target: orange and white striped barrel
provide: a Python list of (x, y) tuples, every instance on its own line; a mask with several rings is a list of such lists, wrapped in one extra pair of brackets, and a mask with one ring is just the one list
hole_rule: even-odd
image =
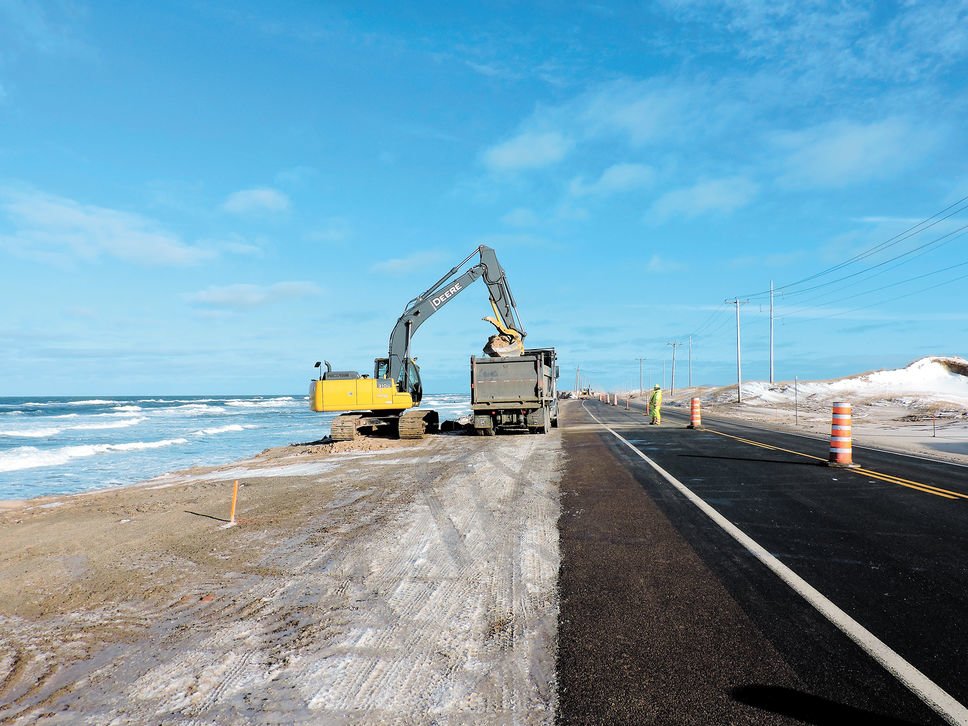
[(852, 407), (850, 402), (833, 402), (832, 419), (828, 465), (837, 466), (853, 466), (852, 459)]
[(690, 421), (688, 428), (697, 429), (702, 428), (701, 419), (701, 403), (698, 397), (691, 398)]

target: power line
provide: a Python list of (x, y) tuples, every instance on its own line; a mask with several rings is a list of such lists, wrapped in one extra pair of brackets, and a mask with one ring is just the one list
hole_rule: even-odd
[(923, 244), (908, 251), (859, 271), (834, 280), (807, 288), (786, 293), (786, 296), (792, 296), (802, 294), (850, 279), (908, 256), (914, 253), (936, 244), (950, 237), (953, 238), (946, 240), (949, 242), (961, 236), (968, 228), (968, 223), (961, 227), (931, 241)]
[[(911, 262), (911, 260), (894, 264), (871, 274), (866, 278), (865, 282)], [(819, 293), (821, 294), (798, 301), (798, 305), (825, 299), (831, 294), (837, 292), (836, 290)], [(924, 250), (915, 255), (912, 260), (936, 250), (945, 244), (949, 243), (955, 239), (963, 236), (967, 233), (963, 230), (954, 236), (944, 242), (933, 250)], [(864, 272), (870, 272), (874, 268), (869, 268)]]
[[(801, 279), (775, 288), (775, 291), (781, 291), (818, 278), (836, 271), (906, 240), (931, 228), (968, 208), (968, 196), (965, 196), (952, 204), (909, 228), (878, 244), (842, 262)], [(747, 295), (748, 298), (764, 297), (769, 294), (770, 290), (766, 290)], [(944, 213), (958, 206), (961, 207), (947, 214)]]
[[(968, 278), (968, 272), (952, 279), (910, 292), (904, 295), (896, 296), (895, 300), (904, 299), (916, 295)], [(851, 309), (846, 311), (842, 311), (828, 317), (837, 317), (869, 308), (879, 304), (879, 301), (871, 304)]]
[[(968, 274), (964, 274), (948, 280), (901, 295), (892, 298), (892, 300), (901, 300), (916, 295), (968, 278)], [(880, 304), (883, 301), (874, 301), (876, 302), (846, 310), (838, 311), (826, 315), (813, 317), (811, 320), (819, 320), (837, 317), (873, 307)], [(906, 283), (918, 279), (967, 265), (968, 262), (963, 262), (955, 265), (907, 280), (901, 281)]]
[[(968, 261), (954, 264), (940, 269), (918, 275), (875, 288), (863, 291), (827, 302), (828, 305), (834, 304), (842, 302), (878, 292), (912, 282), (921, 279), (942, 273), (954, 269), (968, 265)], [(872, 304), (878, 304), (883, 301), (878, 301)]]

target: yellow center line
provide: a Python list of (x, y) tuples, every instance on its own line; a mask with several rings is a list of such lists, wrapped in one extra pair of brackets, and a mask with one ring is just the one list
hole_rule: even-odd
[(825, 462), (827, 460), (820, 457), (763, 443), (728, 434), (708, 428), (702, 430), (712, 433), (739, 441), (743, 443), (792, 454)]
[[(951, 500), (959, 499), (968, 499), (968, 494), (945, 489), (932, 485), (905, 479), (893, 475), (877, 472), (863, 468), (853, 468), (845, 471), (870, 477), (889, 483), (912, 489)], [(712, 429), (707, 428), (703, 430), (747, 444), (770, 450), (774, 450), (824, 462), (828, 461), (823, 458), (797, 451), (783, 448), (732, 435)]]
[(968, 494), (958, 492), (937, 487), (933, 485), (913, 481), (901, 478), (893, 475), (876, 472), (862, 468), (859, 468), (854, 471), (860, 473), (894, 483), (903, 486), (907, 486), (913, 488), (918, 488), (943, 497), (951, 499), (968, 499)]

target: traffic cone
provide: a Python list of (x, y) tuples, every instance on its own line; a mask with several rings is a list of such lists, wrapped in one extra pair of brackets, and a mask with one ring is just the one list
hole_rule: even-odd
[(690, 424), (686, 427), (692, 429), (702, 429), (701, 418), (701, 403), (700, 398), (695, 397), (691, 399)]
[(828, 466), (854, 468), (860, 466), (852, 462), (852, 407), (850, 402), (834, 402), (832, 410), (832, 420)]

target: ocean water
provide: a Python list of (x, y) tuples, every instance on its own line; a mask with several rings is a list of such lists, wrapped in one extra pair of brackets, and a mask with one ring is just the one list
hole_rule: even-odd
[[(309, 411), (307, 396), (158, 396), (102, 398), (0, 398), (0, 499), (22, 499), (45, 495), (71, 493), (136, 483), (162, 474), (197, 465), (216, 465), (251, 456), (266, 448), (318, 440), (328, 435), (334, 414), (321, 414)], [(421, 407), (438, 410), (442, 421), (471, 413), (468, 394), (426, 394)]]

